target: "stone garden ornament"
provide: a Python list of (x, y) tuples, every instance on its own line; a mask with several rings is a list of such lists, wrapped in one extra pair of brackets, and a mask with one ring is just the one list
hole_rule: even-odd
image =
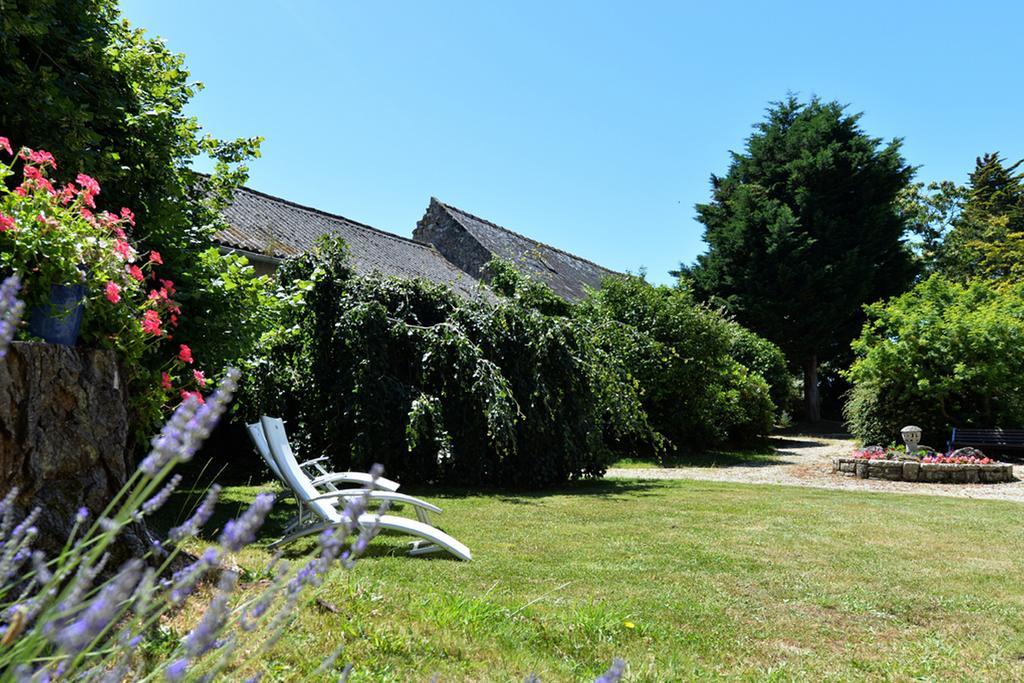
[(917, 451), (922, 435), (922, 429), (917, 426), (910, 425), (902, 428), (900, 433), (906, 446), (906, 453), (913, 456)]

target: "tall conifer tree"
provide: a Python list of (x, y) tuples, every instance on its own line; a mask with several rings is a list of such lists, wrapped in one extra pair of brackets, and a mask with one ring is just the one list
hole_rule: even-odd
[(814, 99), (804, 104), (792, 96), (769, 107), (765, 119), (756, 125), (743, 152), (735, 153), (725, 177), (712, 176), (712, 202), (697, 206), (698, 219), (704, 226), (708, 251), (687, 271), (699, 296), (723, 304), (742, 323), (780, 346), (793, 364), (803, 368), (806, 417), (813, 422), (821, 418), (817, 376), (819, 365), (850, 344), (863, 322), (862, 305), (903, 291), (914, 277), (914, 263), (904, 240), (906, 221), (896, 202), (900, 192), (909, 186), (913, 173), (900, 154), (900, 139), (884, 143), (864, 133), (859, 126), (860, 114), (848, 115), (841, 104)]

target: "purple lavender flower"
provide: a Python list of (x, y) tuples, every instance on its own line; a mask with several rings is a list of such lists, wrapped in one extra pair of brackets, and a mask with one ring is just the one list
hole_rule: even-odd
[(85, 507), (83, 506), (76, 512), (75, 521), (78, 524), (82, 524), (87, 521), (90, 515), (90, 511)]
[(96, 596), (91, 599), (83, 612), (76, 618), (59, 630), (54, 637), (55, 642), (66, 652), (76, 653), (86, 646), (102, 633), (121, 612), (132, 593), (141, 576), (142, 562), (136, 559), (125, 564), (116, 577), (107, 583)]
[(188, 663), (187, 659), (180, 659), (173, 662), (165, 668), (165, 674), (166, 680), (174, 682), (183, 680), (187, 671)]
[(209, 548), (196, 561), (174, 573), (169, 581), (164, 581), (164, 587), (170, 587), (168, 598), (173, 605), (181, 605), (205, 573), (218, 565), (220, 554), (217, 548)]
[(201, 620), (185, 639), (184, 646), (190, 658), (195, 659), (220, 646), (218, 637), (229, 615), (228, 599), (237, 581), (237, 575), (232, 572), (225, 572), (222, 576), (218, 589), (218, 593), (211, 602), (206, 612)]
[(196, 509), (192, 517), (180, 526), (171, 529), (167, 536), (169, 540), (176, 543), (188, 537), (196, 535), (212, 515), (221, 489), (220, 485), (214, 484), (208, 491), (203, 501)]
[(618, 683), (622, 678), (624, 674), (626, 665), (624, 659), (616, 658), (609, 669), (595, 680), (594, 683)]
[(14, 509), (13, 504), (19, 492), (18, 487), (12, 487), (0, 502), (0, 514), (3, 518), (0, 524), (0, 540), (6, 539), (13, 523), (13, 519)]
[(253, 503), (238, 519), (227, 522), (221, 535), (220, 540), (222, 547), (231, 552), (236, 552), (255, 540), (256, 533), (263, 524), (273, 505), (274, 495), (265, 493), (257, 495)]
[(32, 562), (36, 577), (37, 582), (44, 584), (49, 582), (52, 578), (52, 572), (50, 572), (46, 565), (44, 552), (36, 550), (32, 554)]
[(171, 479), (161, 490), (148, 500), (143, 503), (141, 507), (142, 515), (148, 515), (153, 513), (165, 504), (173, 492), (181, 482), (182, 478), (180, 474), (175, 474)]
[(24, 303), (17, 298), (17, 293), (20, 288), (20, 282), (17, 276), (10, 276), (0, 286), (0, 358), (4, 357), (14, 336), (22, 314), (24, 310)]

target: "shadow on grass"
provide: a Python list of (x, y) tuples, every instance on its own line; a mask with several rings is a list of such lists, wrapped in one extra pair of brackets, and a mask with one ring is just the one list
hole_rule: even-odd
[(536, 505), (540, 499), (556, 496), (598, 496), (602, 497), (631, 496), (650, 494), (669, 487), (670, 483), (647, 480), (592, 479), (574, 482), (560, 486), (536, 490), (507, 488), (491, 489), (476, 487), (433, 487), (416, 489), (410, 486), (408, 492), (434, 500), (472, 498), (477, 497), (492, 498), (499, 501), (515, 505)]
[(812, 440), (784, 437), (772, 437), (771, 442), (772, 446), (778, 449), (806, 448), (821, 447), (829, 445), (819, 441)]
[(625, 459), (614, 463), (613, 468), (638, 469), (653, 469), (691, 467), (701, 468), (756, 467), (775, 465), (794, 464), (780, 457), (778, 452), (766, 447), (748, 451), (709, 451), (697, 453), (676, 454), (657, 461), (632, 459)]

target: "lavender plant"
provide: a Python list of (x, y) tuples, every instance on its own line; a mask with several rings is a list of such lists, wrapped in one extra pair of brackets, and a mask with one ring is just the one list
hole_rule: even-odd
[[(191, 459), (224, 412), (236, 388), (240, 373), (231, 368), (205, 404), (190, 396), (176, 410), (152, 443), (152, 449), (109, 505), (90, 522), (89, 510), (80, 509), (62, 551), (51, 559), (32, 549), (38, 508), (16, 523), (13, 509), (18, 490), (11, 490), (0, 502), (0, 680), (27, 683), (58, 681), (211, 681), (228, 677), (241, 637), (260, 639), (264, 651), (276, 642), (290, 622), (305, 591), (317, 587), (335, 564), (349, 569), (377, 532), (374, 527), (359, 529), (356, 520), (368, 508), (370, 483), (364, 496), (351, 500), (341, 515), (346, 522), (320, 534), (318, 552), (295, 570), (275, 556), (267, 570), (270, 585), (256, 595), (241, 595), (237, 589), (239, 578), (226, 561), (254, 541), (275, 501), (271, 494), (260, 494), (242, 515), (224, 525), (217, 544), (189, 562), (182, 556), (179, 543), (199, 533), (212, 516), (220, 489), (213, 486), (188, 520), (171, 530), (142, 557), (130, 559), (114, 571), (109, 571), (109, 550), (124, 527), (145, 519), (168, 501), (181, 478), (171, 473), (175, 466)], [(219, 574), (216, 591), (193, 629), (157, 663), (139, 654), (138, 644), (155, 632), (160, 618), (180, 608), (202, 581)], [(18, 281), (11, 277), (0, 286), (0, 359), (5, 354), (24, 307), (17, 298)], [(621, 678), (625, 664), (618, 660), (597, 681), (611, 683)], [(322, 674), (333, 667), (338, 651), (326, 658)], [(353, 665), (345, 665), (340, 680), (346, 680)], [(377, 465), (371, 471), (375, 480), (383, 471)]]

